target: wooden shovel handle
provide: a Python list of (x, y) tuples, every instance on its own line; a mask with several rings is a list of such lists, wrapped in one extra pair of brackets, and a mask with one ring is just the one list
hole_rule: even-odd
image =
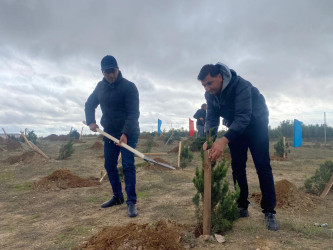
[[(124, 143), (120, 143), (120, 145), (136, 155), (141, 158), (144, 159), (145, 155), (142, 153), (133, 148), (128, 145)], [(119, 140), (116, 138), (105, 132), (98, 128), (96, 128), (97, 131), (104, 136), (116, 143), (119, 143)], [(83, 121), (84, 124), (87, 124), (85, 123), (87, 122)]]

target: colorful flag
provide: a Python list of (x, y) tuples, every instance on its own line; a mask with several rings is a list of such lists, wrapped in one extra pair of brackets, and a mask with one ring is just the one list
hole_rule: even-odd
[(194, 127), (194, 121), (189, 118), (189, 136), (192, 137), (193, 136), (195, 132)]
[(157, 132), (159, 136), (162, 132), (161, 128), (162, 122), (159, 118), (158, 121), (158, 131)]
[(301, 124), (303, 123), (295, 119), (294, 120), (294, 134), (293, 143), (293, 147), (298, 147), (302, 145), (302, 129)]

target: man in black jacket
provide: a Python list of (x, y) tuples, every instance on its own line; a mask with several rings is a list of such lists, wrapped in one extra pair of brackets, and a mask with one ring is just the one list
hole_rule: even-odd
[(128, 216), (133, 217), (137, 216), (138, 212), (135, 205), (137, 197), (135, 188), (136, 182), (136, 171), (134, 163), (134, 154), (121, 146), (120, 143), (125, 143), (135, 149), (140, 132), (139, 127), (139, 95), (135, 84), (123, 78), (116, 60), (113, 56), (107, 55), (101, 60), (101, 69), (104, 76), (103, 80), (98, 83), (95, 89), (85, 103), (85, 108), (86, 122), (91, 130), (95, 132), (98, 127), (95, 118), (95, 110), (99, 104), (102, 111), (101, 125), (104, 127), (104, 131), (119, 139), (119, 144), (115, 144), (110, 140), (104, 137), (104, 149), (105, 167), (113, 192), (113, 197), (108, 201), (100, 205), (104, 208), (122, 204), (124, 201), (120, 177), (117, 167), (119, 154), (121, 151), (125, 184), (125, 188), (127, 195), (126, 203), (128, 207)]
[(196, 119), (197, 119), (196, 125), (197, 131), (198, 129), (197, 137), (204, 137), (204, 130), (206, 114), (206, 110), (207, 106), (205, 102), (204, 104), (201, 105), (201, 109), (197, 110), (193, 117)]
[[(263, 95), (249, 82), (237, 75), (235, 71), (231, 70), (225, 65), (219, 62), (215, 65), (209, 64), (202, 67), (198, 77), (205, 89), (205, 97), (207, 101), (207, 113), (206, 117), (205, 132), (213, 130), (213, 135), (215, 135), (220, 122), (220, 117), (224, 117), (223, 124), (227, 126), (228, 130), (224, 136), (214, 142), (210, 150), (209, 155), (211, 161), (216, 161), (222, 154), (226, 146), (229, 145), (232, 160), (231, 162), (233, 179), (235, 184), (237, 182), (240, 188), (240, 196), (238, 200), (239, 214), (240, 217), (248, 217), (248, 185), (246, 175), (247, 150), (250, 149), (257, 172), (262, 194), (261, 207), (265, 217), (267, 228), (274, 231), (278, 230), (278, 225), (275, 216), (276, 197), (272, 169), (270, 163), (268, 129), (268, 110)], [(204, 150), (207, 150), (207, 143), (204, 143)]]

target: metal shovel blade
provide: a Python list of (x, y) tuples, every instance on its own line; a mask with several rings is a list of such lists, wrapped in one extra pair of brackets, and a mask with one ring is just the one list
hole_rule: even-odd
[(164, 163), (158, 162), (146, 156), (144, 156), (144, 160), (151, 163), (165, 167), (170, 169), (175, 170), (175, 168), (169, 165)]

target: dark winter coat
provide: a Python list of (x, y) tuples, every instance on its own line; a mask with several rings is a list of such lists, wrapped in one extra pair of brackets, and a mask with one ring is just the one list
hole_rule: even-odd
[(140, 132), (138, 119), (140, 114), (139, 109), (139, 95), (135, 84), (122, 77), (120, 70), (117, 80), (113, 83), (109, 83), (104, 79), (98, 83), (92, 94), (90, 95), (85, 104), (85, 112), (87, 124), (96, 123), (95, 116), (95, 110), (98, 105), (100, 105), (102, 112), (101, 124), (106, 132), (116, 137), (122, 136), (120, 134), (125, 134), (129, 137), (138, 137)]
[[(204, 109), (200, 109), (198, 110), (197, 110), (193, 117), (194, 117), (196, 120), (197, 118), (196, 125), (203, 126), (204, 126), (205, 122), (206, 114), (206, 110)], [(201, 118), (205, 119), (202, 121), (199, 119)]]
[(260, 93), (258, 89), (249, 82), (237, 75), (235, 71), (231, 70), (222, 64), (216, 64), (219, 66), (222, 73), (223, 83), (222, 90), (219, 96), (217, 95), (212, 95), (207, 92), (204, 94), (207, 101), (207, 112), (205, 130), (209, 132), (210, 128), (214, 128), (213, 135), (215, 135), (220, 122), (220, 117), (224, 117), (223, 124), (229, 128), (225, 136), (230, 142), (243, 133), (248, 126), (254, 126), (259, 123), (264, 123), (268, 124), (268, 109), (266, 105), (264, 96)]

